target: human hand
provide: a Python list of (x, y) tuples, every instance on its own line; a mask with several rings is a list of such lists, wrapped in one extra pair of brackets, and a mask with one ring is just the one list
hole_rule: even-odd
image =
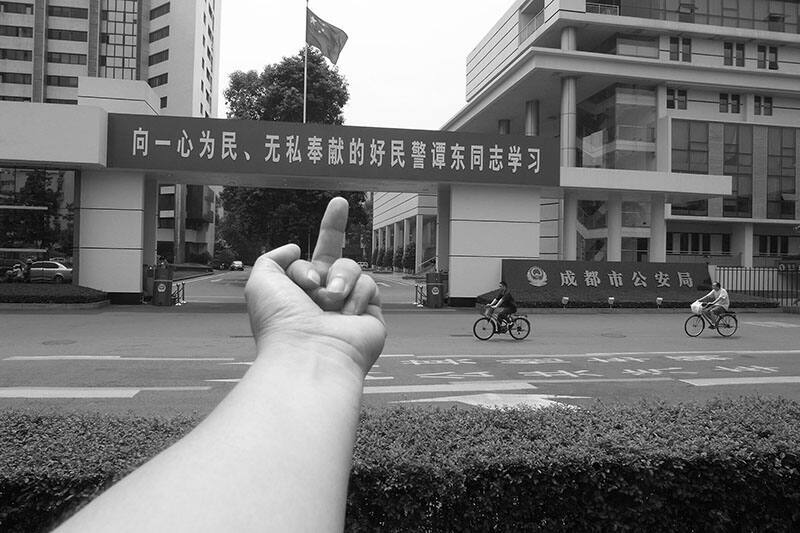
[(300, 260), (300, 248), (293, 244), (284, 245), (263, 255), (256, 261), (245, 289), (245, 294), (251, 326), (260, 356), (269, 356), (267, 346), (278, 346), (272, 351), (280, 351), (281, 347), (273, 342), (299, 347), (307, 352), (349, 358), (365, 375), (382, 351), (386, 336), (386, 329), (380, 306), (379, 291), (373, 279), (362, 273), (360, 268), (353, 260), (341, 258), (341, 251), (347, 219), (348, 205), (345, 199), (338, 197), (331, 200), (322, 219), (318, 240), (311, 261)]

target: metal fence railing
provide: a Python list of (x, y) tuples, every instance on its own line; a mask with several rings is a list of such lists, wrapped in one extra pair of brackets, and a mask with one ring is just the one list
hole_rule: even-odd
[(716, 266), (716, 278), (726, 290), (776, 300), (783, 305), (800, 305), (800, 269), (793, 268), (767, 267), (756, 267)]

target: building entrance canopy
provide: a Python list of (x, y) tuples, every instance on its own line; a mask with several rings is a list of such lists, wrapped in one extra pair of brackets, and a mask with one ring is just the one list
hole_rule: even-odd
[(377, 128), (256, 121), (118, 114), (108, 114), (107, 168), (145, 171), (154, 174), (167, 174), (172, 179), (230, 185), (300, 188), (419, 191), (441, 184), (460, 183), (557, 187), (559, 183), (559, 148), (556, 139), (532, 136), (475, 134), (456, 132)]

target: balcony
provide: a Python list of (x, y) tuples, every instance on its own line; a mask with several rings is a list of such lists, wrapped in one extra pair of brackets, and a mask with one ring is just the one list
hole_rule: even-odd
[(619, 6), (599, 3), (586, 2), (586, 13), (606, 15), (619, 16)]

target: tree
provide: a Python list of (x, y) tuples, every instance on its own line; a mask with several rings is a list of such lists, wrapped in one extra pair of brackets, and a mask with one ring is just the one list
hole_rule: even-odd
[[(350, 204), (350, 215), (348, 223), (348, 243), (360, 243), (360, 237), (349, 235), (354, 228), (358, 234), (368, 230), (369, 218), (364, 208), (365, 196), (363, 192), (319, 191), (279, 189), (253, 189), (227, 186), (220, 195), (225, 214), (220, 225), (220, 234), (243, 261), (252, 262), (262, 252), (287, 242), (294, 242), (301, 246), (304, 258), (310, 254), (309, 245), (315, 242), (321, 216), (329, 199), (335, 196), (344, 196)], [(280, 63), (266, 66), (262, 73), (236, 71), (230, 77), (230, 83), (224, 94), (229, 107), (229, 118), (276, 121), (301, 122), (303, 117), (303, 91), (304, 49), (298, 55), (284, 58)], [(346, 80), (340, 75), (336, 67), (331, 68), (317, 49), (308, 48), (308, 76), (307, 121), (311, 122), (341, 125), (344, 121), (342, 110), (349, 97)], [(361, 256), (361, 245), (353, 247), (353, 254)]]

